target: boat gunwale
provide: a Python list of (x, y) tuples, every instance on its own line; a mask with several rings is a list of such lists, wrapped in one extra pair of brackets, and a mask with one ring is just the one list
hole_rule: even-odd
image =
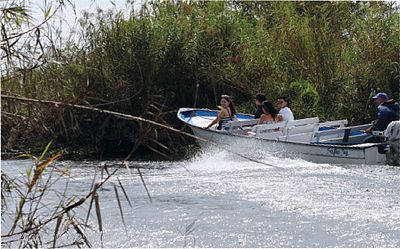
[[(179, 119), (190, 127), (193, 127), (208, 132), (226, 136), (246, 138), (247, 139), (253, 139), (261, 141), (265, 141), (277, 143), (288, 144), (307, 146), (314, 147), (337, 148), (344, 149), (357, 150), (361, 150), (365, 151), (367, 149), (375, 147), (382, 145), (386, 145), (386, 143), (380, 143), (360, 144), (363, 146), (357, 146), (359, 144), (353, 145), (334, 144), (312, 143), (305, 143), (289, 141), (280, 141), (273, 139), (264, 138), (247, 136), (239, 134), (221, 132), (214, 130), (206, 129), (202, 127), (191, 124), (186, 121), (180, 117), (181, 112), (191, 111), (204, 110), (209, 111), (216, 112), (216, 110), (207, 109), (187, 108), (179, 108), (177, 115)], [(252, 115), (246, 114), (241, 114), (246, 116), (250, 116)]]

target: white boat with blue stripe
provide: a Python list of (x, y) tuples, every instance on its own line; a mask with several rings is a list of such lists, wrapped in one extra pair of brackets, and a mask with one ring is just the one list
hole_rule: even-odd
[(284, 157), (301, 158), (305, 160), (320, 163), (349, 164), (367, 164), (374, 165), (386, 163), (386, 157), (385, 150), (387, 143), (361, 143), (369, 135), (361, 131), (371, 126), (371, 124), (347, 127), (347, 120), (339, 120), (320, 123), (317, 117), (270, 124), (257, 125), (258, 121), (252, 115), (242, 114), (236, 114), (237, 119), (229, 122), (220, 130), (216, 130), (216, 125), (207, 129), (204, 128), (218, 115), (218, 111), (206, 109), (188, 108), (180, 108), (177, 114), (178, 118), (189, 126), (192, 130), (195, 136), (199, 137), (198, 141), (202, 147), (215, 146), (239, 153), (244, 154), (251, 152), (258, 152), (271, 154), (280, 157)]

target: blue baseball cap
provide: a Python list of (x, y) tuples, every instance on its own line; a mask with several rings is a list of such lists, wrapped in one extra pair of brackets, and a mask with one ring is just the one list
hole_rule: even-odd
[(372, 97), (374, 100), (378, 98), (379, 98), (383, 99), (388, 100), (388, 95), (386, 93), (380, 92), (377, 94), (373, 97)]

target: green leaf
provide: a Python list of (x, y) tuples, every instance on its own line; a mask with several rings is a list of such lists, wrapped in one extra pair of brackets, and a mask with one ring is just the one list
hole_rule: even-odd
[(40, 162), (41, 161), (47, 152), (52, 143), (52, 141), (50, 141), (47, 145), (45, 149), (42, 153), (41, 156), (35, 161)]
[(29, 182), (29, 180), (31, 175), (32, 169), (32, 167), (28, 168), (26, 168), (26, 174)]
[(67, 202), (67, 206), (74, 202), (76, 198), (76, 196), (72, 196)]
[(38, 159), (34, 156), (30, 154), (22, 154), (20, 155), (19, 155), (15, 157), (16, 159), (21, 158), (27, 158), (36, 159), (34, 160)]
[(50, 15), (51, 10), (52, 10), (51, 6), (45, 11), (44, 15), (44, 19), (47, 20)]

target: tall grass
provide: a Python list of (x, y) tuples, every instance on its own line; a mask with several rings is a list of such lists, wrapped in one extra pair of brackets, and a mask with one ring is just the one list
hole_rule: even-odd
[[(89, 105), (138, 116), (178, 126), (175, 114), (178, 107), (193, 106), (215, 108), (222, 93), (230, 94), (242, 112), (252, 112), (254, 93), (263, 92), (272, 100), (283, 94), (291, 97), (294, 114), (297, 118), (318, 116), (322, 119), (347, 119), (352, 123), (367, 122), (374, 118), (374, 108), (369, 98), (377, 91), (385, 91), (395, 98), (399, 96), (399, 7), (389, 2), (202, 2), (189, 3), (153, 2), (143, 6), (139, 14), (132, 13), (127, 19), (117, 12), (99, 12), (82, 20), (80, 43), (59, 48), (50, 61), (38, 68), (4, 77), (2, 90), (15, 95)], [(3, 131), (7, 131), (19, 122), (14, 114), (36, 123), (25, 131), (18, 129), (15, 144), (43, 142), (43, 138), (55, 137), (57, 143), (73, 150), (84, 147), (98, 155), (105, 153), (128, 152), (139, 143), (138, 138), (145, 133), (144, 147), (163, 153), (186, 143), (184, 139), (147, 125), (117, 120), (111, 117), (74, 111), (64, 108), (42, 110), (38, 107), (24, 106), (3, 101), (2, 108), (5, 112)], [(12, 132), (2, 132), (2, 144), (11, 144)], [(41, 133), (32, 138), (31, 133), (38, 133), (37, 127), (43, 127)]]
[[(26, 168), (26, 172), (10, 178), (5, 172), (1, 171), (1, 204), (2, 226), (1, 243), (2, 247), (12, 248), (75, 247), (92, 247), (93, 242), (87, 236), (88, 231), (99, 230), (99, 240), (102, 246), (104, 229), (103, 217), (109, 215), (102, 213), (101, 197), (104, 187), (111, 184), (113, 187), (117, 204), (125, 230), (126, 226), (124, 215), (126, 211), (121, 199), (126, 200), (130, 207), (133, 207), (130, 200), (129, 195), (116, 173), (122, 167), (126, 167), (131, 175), (131, 167), (136, 169), (148, 194), (148, 190), (138, 167), (132, 167), (129, 162), (124, 162), (111, 169), (105, 162), (98, 166), (100, 172), (95, 168), (92, 185), (87, 189), (87, 193), (70, 193), (70, 169), (56, 161), (62, 156), (59, 152), (53, 156), (48, 156), (49, 143), (39, 158), (27, 153), (19, 156), (32, 159), (32, 166)], [(129, 238), (128, 232), (124, 235)]]

